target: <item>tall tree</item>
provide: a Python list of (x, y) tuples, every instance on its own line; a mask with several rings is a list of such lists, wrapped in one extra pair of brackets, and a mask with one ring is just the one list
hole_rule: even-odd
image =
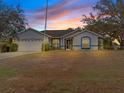
[(108, 34), (113, 38), (117, 38), (121, 44), (122, 45), (124, 45), (123, 41), (124, 37), (124, 1), (122, 0), (101, 0), (95, 5), (94, 10), (98, 11), (97, 12), (97, 19), (95, 16), (94, 18), (92, 14), (90, 17), (91, 18), (86, 17), (82, 20), (84, 21), (88, 24), (86, 28), (91, 29), (97, 28), (98, 29), (94, 29), (98, 31), (99, 29), (101, 32), (102, 33)]
[(11, 37), (15, 37), (17, 32), (23, 31), (25, 29), (26, 21), (25, 19), (23, 10), (19, 7), (21, 6), (18, 6), (15, 8), (5, 5), (2, 1), (2, 0), (0, 2), (0, 38), (3, 39), (7, 39)]

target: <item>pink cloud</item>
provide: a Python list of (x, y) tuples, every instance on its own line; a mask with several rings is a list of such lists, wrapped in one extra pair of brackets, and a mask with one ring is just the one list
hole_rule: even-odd
[(73, 19), (61, 20), (57, 20), (51, 24), (48, 25), (48, 28), (53, 29), (57, 29), (55, 30), (60, 29), (66, 30), (64, 29), (71, 28), (82, 27), (86, 24), (84, 24), (81, 22), (80, 22), (82, 18), (71, 18)]
[[(76, 5), (70, 6), (73, 4), (81, 0), (72, 0), (72, 2), (69, 2), (69, 0), (64, 0), (58, 4), (54, 6), (50, 6), (48, 12), (48, 29), (66, 29), (70, 27), (74, 28), (80, 26), (84, 25), (80, 23), (81, 19), (81, 18), (84, 12), (86, 14), (87, 12), (87, 15), (90, 10), (91, 12), (91, 6), (93, 5), (89, 4), (83, 4), (83, 3), (77, 6)], [(26, 14), (30, 14), (32, 16), (27, 16), (27, 18), (28, 18), (30, 22), (29, 23), (30, 27), (34, 27), (35, 28), (39, 26), (39, 27), (43, 27), (44, 23), (45, 15), (45, 11), (44, 9), (40, 9), (36, 11), (31, 11)]]

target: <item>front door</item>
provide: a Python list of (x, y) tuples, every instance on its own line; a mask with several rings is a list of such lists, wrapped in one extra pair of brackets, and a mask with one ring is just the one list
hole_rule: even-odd
[(72, 50), (72, 42), (73, 44), (72, 39), (69, 39), (65, 40), (66, 44), (65, 45), (66, 49)]

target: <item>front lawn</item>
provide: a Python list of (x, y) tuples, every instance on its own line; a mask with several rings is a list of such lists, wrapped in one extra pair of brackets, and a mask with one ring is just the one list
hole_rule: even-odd
[(87, 51), (73, 51), (69, 52), (61, 51), (50, 51), (50, 52), (35, 54), (24, 56), (17, 57), (9, 59), (6, 59), (0, 60), (0, 93), (124, 93), (124, 51), (91, 51), (93, 52)]

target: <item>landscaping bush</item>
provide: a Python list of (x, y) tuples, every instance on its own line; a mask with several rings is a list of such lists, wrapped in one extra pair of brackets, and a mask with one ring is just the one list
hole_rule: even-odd
[(12, 43), (10, 46), (10, 52), (16, 52), (18, 49), (18, 45), (16, 43)]
[(15, 43), (4, 42), (0, 42), (0, 52), (16, 52), (18, 49), (18, 45)]
[(112, 49), (112, 40), (109, 38), (105, 38), (107, 39), (104, 39), (103, 43), (104, 49)]
[(6, 46), (7, 48), (6, 43), (1, 42), (0, 45), (0, 52), (6, 52), (7, 51), (6, 48), (7, 50)]
[(50, 47), (48, 43), (43, 43), (42, 46), (42, 50), (45, 51), (49, 51), (50, 49)]

